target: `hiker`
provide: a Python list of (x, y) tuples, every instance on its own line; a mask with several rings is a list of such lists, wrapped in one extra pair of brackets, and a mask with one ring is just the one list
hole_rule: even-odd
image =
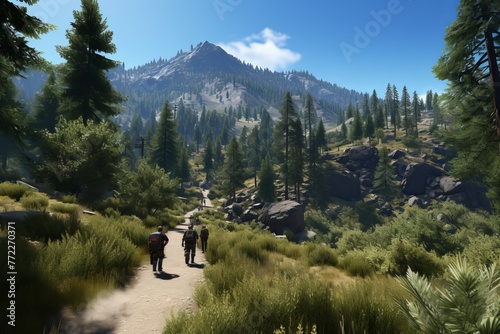
[(156, 272), (156, 268), (158, 271), (162, 271), (163, 258), (165, 257), (164, 250), (165, 246), (169, 243), (169, 239), (163, 231), (163, 226), (158, 226), (157, 232), (150, 233), (148, 245), (150, 253), (150, 262), (153, 267), (153, 272)]
[(193, 264), (196, 251), (196, 245), (198, 240), (198, 236), (197, 231), (193, 229), (193, 225), (189, 225), (187, 231), (185, 231), (182, 240), (182, 247), (184, 247), (184, 250), (185, 262), (187, 266), (189, 263), (189, 259), (191, 259), (191, 263)]
[(209, 235), (209, 232), (205, 225), (202, 225), (202, 227), (200, 233), (201, 245), (202, 253), (204, 253), (205, 252), (207, 248), (207, 244)]

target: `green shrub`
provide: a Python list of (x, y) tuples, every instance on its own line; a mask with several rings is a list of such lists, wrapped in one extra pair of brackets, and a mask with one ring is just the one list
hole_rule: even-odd
[(77, 197), (74, 195), (63, 195), (58, 198), (62, 203), (75, 204), (79, 203), (78, 202)]
[(48, 209), (52, 212), (56, 212), (66, 214), (74, 214), (79, 215), (80, 211), (80, 207), (78, 205), (74, 204), (66, 203), (61, 203), (57, 202), (55, 203), (51, 203)]
[(394, 273), (398, 275), (405, 275), (408, 269), (428, 277), (441, 275), (444, 271), (444, 266), (443, 261), (438, 258), (433, 252), (427, 252), (423, 246), (411, 242), (405, 239), (394, 239), (391, 246), (390, 259), (390, 265)]
[(20, 200), (22, 196), (28, 193), (34, 192), (34, 190), (26, 185), (18, 184), (10, 182), (2, 182), (4, 183), (0, 183), (0, 196), (7, 196), (18, 201)]
[(413, 148), (417, 148), (420, 146), (420, 142), (418, 138), (410, 136), (403, 138), (402, 142), (406, 147)]
[(318, 265), (328, 265), (335, 266), (339, 264), (338, 258), (336, 254), (332, 249), (327, 246), (313, 243), (306, 243), (306, 249), (305, 253), (306, 255), (306, 259), (309, 265), (313, 266)]
[(74, 215), (70, 215), (69, 217), (63, 217), (42, 212), (38, 213), (31, 213), (26, 216), (22, 223), (16, 224), (16, 234), (32, 240), (36, 240), (44, 242), (51, 240), (59, 240), (66, 234), (73, 234), (78, 230), (80, 223), (78, 216)]
[(26, 193), (21, 197), (20, 201), (21, 205), (27, 210), (44, 211), (46, 210), (49, 204), (49, 199), (47, 195), (42, 193), (36, 192), (28, 192), (30, 193)]
[(359, 254), (356, 255), (352, 254), (348, 254), (342, 259), (340, 264), (342, 268), (346, 270), (351, 276), (358, 276), (363, 278), (370, 276), (374, 273), (374, 269), (370, 262), (364, 257)]

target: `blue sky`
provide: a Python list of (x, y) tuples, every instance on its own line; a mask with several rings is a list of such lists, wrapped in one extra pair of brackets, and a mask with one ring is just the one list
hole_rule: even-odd
[[(448, 84), (435, 78), (432, 71), (444, 48), (445, 29), (455, 20), (459, 0), (314, 0), (307, 2), (303, 0), (286, 1), (282, 0), (134, 0), (108, 1), (100, 0), (99, 4), (102, 15), (107, 19), (109, 30), (114, 31), (113, 40), (118, 52), (108, 57), (125, 63), (126, 68), (144, 64), (154, 59), (174, 57), (179, 49), (186, 51), (193, 45), (206, 41), (222, 46), (227, 52), (249, 63), (279, 71), (296, 70), (306, 70), (318, 78), (349, 89), (371, 93), (375, 89), (379, 97), (383, 97), (388, 83), (397, 87), (400, 93), (405, 84), (411, 95), (415, 90), (421, 96), (429, 89), (442, 94)], [(44, 53), (44, 57), (54, 63), (63, 62), (55, 50), (55, 45), (68, 45), (65, 33), (73, 19), (73, 10), (80, 10), (81, 3), (77, 0), (40, 0), (37, 4), (29, 7), (29, 13), (57, 26), (56, 30), (42, 36), (40, 40), (32, 41), (31, 45)]]

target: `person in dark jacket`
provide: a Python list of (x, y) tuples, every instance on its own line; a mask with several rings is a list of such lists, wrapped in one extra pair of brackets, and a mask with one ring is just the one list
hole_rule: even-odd
[(193, 230), (193, 225), (189, 225), (188, 230), (185, 231), (182, 240), (182, 247), (184, 247), (184, 250), (185, 262), (188, 266), (189, 262), (190, 258), (193, 265), (196, 251), (196, 247), (198, 239), (198, 235), (196, 230), (194, 228)]
[(157, 267), (159, 271), (163, 271), (162, 267), (163, 263), (163, 258), (165, 257), (164, 250), (165, 246), (169, 243), (169, 239), (163, 231), (163, 226), (158, 226), (157, 232), (150, 234), (148, 243), (150, 254), (150, 262), (153, 267), (153, 271), (156, 272)]
[(202, 253), (206, 252), (208, 240), (209, 236), (209, 232), (205, 225), (202, 225), (202, 227), (200, 233), (201, 245)]

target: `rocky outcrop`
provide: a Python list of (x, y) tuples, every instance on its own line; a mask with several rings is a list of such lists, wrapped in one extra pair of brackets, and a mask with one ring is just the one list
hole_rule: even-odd
[(347, 171), (343, 171), (331, 170), (328, 174), (327, 178), (328, 182), (329, 190), (329, 195), (350, 201), (354, 201), (361, 200), (363, 196), (362, 197), (361, 184), (359, 178), (354, 174)]
[(305, 229), (304, 212), (302, 205), (294, 201), (288, 200), (276, 203), (267, 203), (264, 207), (257, 220), (260, 222), (272, 232), (276, 234), (284, 234), (286, 230), (296, 233), (302, 232)]
[(443, 172), (435, 166), (430, 165), (426, 163), (413, 163), (408, 165), (404, 174), (401, 183), (401, 189), (404, 194), (409, 195), (422, 195), (426, 193), (427, 187), (436, 177), (442, 176)]

